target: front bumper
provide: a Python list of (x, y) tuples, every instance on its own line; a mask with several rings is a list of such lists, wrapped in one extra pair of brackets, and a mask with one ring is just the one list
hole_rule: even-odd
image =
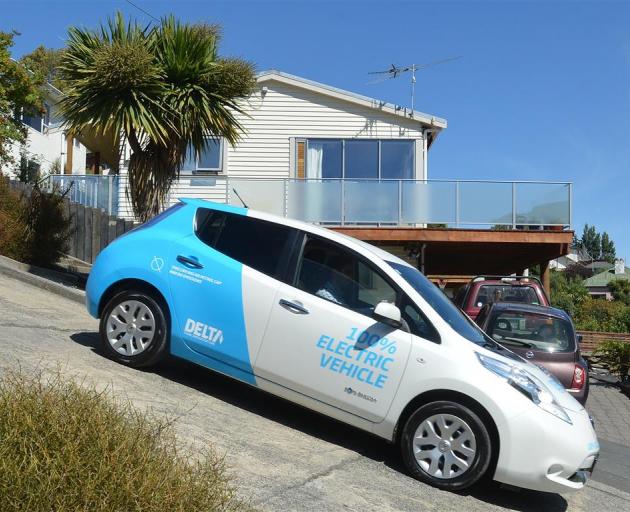
[(533, 408), (511, 420), (509, 431), (500, 433), (500, 453), (494, 477), (497, 481), (511, 485), (545, 492), (564, 493), (578, 490), (584, 487), (594, 468), (599, 452), (599, 445), (589, 417), (586, 411), (566, 411), (573, 424), (562, 421), (532, 404)]

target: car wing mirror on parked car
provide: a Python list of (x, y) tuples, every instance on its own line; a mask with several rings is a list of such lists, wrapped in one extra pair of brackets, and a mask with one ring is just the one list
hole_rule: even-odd
[(376, 306), (373, 313), (373, 317), (380, 322), (384, 323), (393, 327), (398, 328), (402, 326), (400, 309), (395, 305), (386, 301), (381, 301)]
[(583, 341), (583, 335), (581, 334), (577, 334), (576, 337), (578, 343), (582, 343)]

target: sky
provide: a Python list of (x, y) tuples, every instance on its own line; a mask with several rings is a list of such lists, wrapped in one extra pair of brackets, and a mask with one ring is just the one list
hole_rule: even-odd
[(0, 30), (18, 30), (13, 56), (18, 57), (39, 45), (63, 47), (69, 25), (95, 27), (118, 10), (146, 24), (154, 20), (142, 10), (157, 18), (171, 13), (186, 21), (218, 23), (223, 27), (222, 55), (247, 58), (260, 70), (273, 68), (407, 107), (410, 103), (409, 76), (374, 84), (367, 72), (388, 68), (392, 64), (425, 63), (454, 56), (462, 58), (429, 68), (417, 74), (416, 109), (447, 119), (448, 125), (429, 152), (429, 178), (569, 181), (574, 184), (574, 226), (579, 236), (585, 223), (593, 224), (601, 231), (607, 231), (616, 243), (618, 254), (630, 262), (630, 1), (533, 0), (451, 1), (338, 0), (178, 1), (132, 0), (140, 9), (123, 0), (50, 1), (0, 0)]

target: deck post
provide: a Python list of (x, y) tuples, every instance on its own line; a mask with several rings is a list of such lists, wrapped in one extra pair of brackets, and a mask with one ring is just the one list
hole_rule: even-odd
[(550, 276), (549, 261), (544, 261), (540, 263), (541, 276), (541, 280), (544, 288), (549, 297), (551, 293), (550, 286)]

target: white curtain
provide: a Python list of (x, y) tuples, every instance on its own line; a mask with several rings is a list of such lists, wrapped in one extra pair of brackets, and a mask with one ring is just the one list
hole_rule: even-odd
[(306, 178), (313, 179), (322, 179), (323, 150), (322, 144), (313, 143), (308, 144), (306, 172)]

